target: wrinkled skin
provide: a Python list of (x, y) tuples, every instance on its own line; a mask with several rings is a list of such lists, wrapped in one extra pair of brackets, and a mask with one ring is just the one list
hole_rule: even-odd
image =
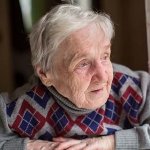
[[(53, 59), (54, 68), (53, 72), (49, 71), (44, 74), (37, 66), (37, 73), (44, 85), (49, 86), (53, 85), (57, 90), (60, 94), (66, 97), (79, 108), (94, 109), (98, 108), (105, 104), (109, 95), (112, 81), (113, 77), (113, 73), (112, 64), (110, 60), (111, 46), (110, 39), (104, 34), (103, 30), (98, 27), (94, 24), (90, 24), (90, 25), (84, 28), (77, 31), (69, 36), (65, 41), (61, 43), (58, 53), (56, 53)], [(101, 139), (100, 137), (90, 138), (83, 140), (78, 140), (67, 138), (54, 138), (53, 142), (43, 141), (38, 140), (36, 141), (30, 141), (28, 144), (27, 150), (114, 150), (114, 135), (110, 136), (106, 136)]]
[(49, 83), (55, 87), (60, 94), (66, 97), (79, 108), (94, 109), (98, 108), (105, 104), (109, 95), (113, 76), (112, 64), (110, 60), (111, 47), (110, 40), (104, 33), (103, 30), (98, 27), (94, 24), (91, 24), (86, 27), (77, 31), (69, 36), (60, 46), (59, 51), (55, 55), (53, 61), (54, 66), (53, 73), (49, 71), (45, 73), (45, 75), (47, 82), (41, 81), (47, 86), (45, 83)]
[(54, 142), (39, 140), (29, 140), (27, 143), (27, 148), (25, 149), (30, 150), (54, 150), (58, 145), (59, 147), (59, 143), (61, 142)]
[(55, 138), (54, 137), (53, 142), (44, 141), (40, 140), (31, 140), (27, 145), (27, 150), (114, 150), (114, 139), (113, 135), (109, 135), (111, 136), (98, 137), (94, 138), (89, 138), (82, 140), (78, 140), (69, 138), (65, 138), (61, 137)]
[(112, 150), (114, 149), (114, 145), (112, 144), (113, 142), (113, 137), (112, 135), (110, 136), (99, 137), (93, 138), (88, 138), (83, 140), (79, 140), (64, 138), (55, 138), (54, 141), (59, 142), (63, 142), (61, 143), (57, 146), (55, 150), (60, 150), (64, 149), (71, 150)]

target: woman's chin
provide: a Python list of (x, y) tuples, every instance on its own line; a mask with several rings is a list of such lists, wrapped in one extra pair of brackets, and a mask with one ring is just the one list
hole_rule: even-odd
[(106, 102), (107, 101), (104, 102), (99, 104), (99, 102), (92, 103), (87, 105), (87, 104), (84, 105), (83, 103), (82, 107), (79, 107), (85, 109), (94, 110), (99, 108), (103, 106)]
[(85, 107), (83, 108), (89, 109), (96, 110), (94, 109), (100, 108), (106, 103), (108, 98), (106, 97), (102, 97), (98, 98), (92, 99), (91, 100), (87, 105), (82, 105)]

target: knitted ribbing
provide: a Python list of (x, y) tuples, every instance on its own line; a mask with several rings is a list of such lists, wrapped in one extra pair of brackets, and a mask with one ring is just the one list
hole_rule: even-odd
[(91, 112), (94, 110), (89, 109), (79, 108), (75, 105), (69, 100), (65, 97), (58, 93), (56, 89), (52, 86), (47, 89), (52, 93), (55, 98), (55, 99), (59, 105), (63, 108), (65, 108), (63, 109), (70, 113), (72, 113), (78, 115), (86, 114)]

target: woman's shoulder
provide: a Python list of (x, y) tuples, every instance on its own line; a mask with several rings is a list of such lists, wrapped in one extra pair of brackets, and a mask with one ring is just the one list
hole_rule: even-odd
[(11, 99), (15, 99), (22, 96), (23, 95), (28, 91), (30, 91), (33, 87), (38, 85), (39, 83), (39, 79), (34, 75), (32, 75), (29, 80), (28, 82), (21, 86), (17, 88), (9, 95)]
[(119, 64), (113, 63), (113, 72), (116, 73), (120, 73), (131, 77), (138, 78), (142, 78), (140, 77), (145, 76), (150, 77), (149, 73), (143, 70), (133, 70), (126, 66)]

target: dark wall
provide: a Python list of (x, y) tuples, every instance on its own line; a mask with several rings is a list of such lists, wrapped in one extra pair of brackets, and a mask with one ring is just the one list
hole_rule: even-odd
[[(114, 1), (106, 0), (92, 0), (92, 9), (96, 11), (103, 11), (109, 14), (114, 22), (115, 26), (116, 35), (112, 42), (112, 61), (118, 63), (126, 65), (133, 69), (138, 70), (148, 70), (148, 56), (147, 52), (146, 31), (145, 4), (143, 0), (112, 0)], [(9, 91), (25, 83), (33, 72), (30, 60), (30, 49), (28, 41), (28, 34), (25, 30), (22, 19), (22, 16), (19, 4), (19, 0), (0, 0), (0, 14), (1, 18), (0, 27), (0, 61), (1, 65), (0, 86), (0, 91)], [(37, 20), (54, 6), (61, 3), (61, 0), (41, 0), (43, 1), (32, 0), (33, 12), (33, 22), (34, 24)]]
[(115, 30), (116, 32), (115, 37), (113, 41), (112, 54), (112, 60), (115, 62), (123, 64), (128, 66), (133, 69), (138, 70), (148, 70), (148, 56), (147, 47), (146, 28), (146, 24), (145, 5), (145, 1), (141, 0), (124, 0), (126, 1), (118, 0), (111, 1), (109, 0), (101, 0), (101, 9), (109, 14), (114, 22), (115, 26)]

